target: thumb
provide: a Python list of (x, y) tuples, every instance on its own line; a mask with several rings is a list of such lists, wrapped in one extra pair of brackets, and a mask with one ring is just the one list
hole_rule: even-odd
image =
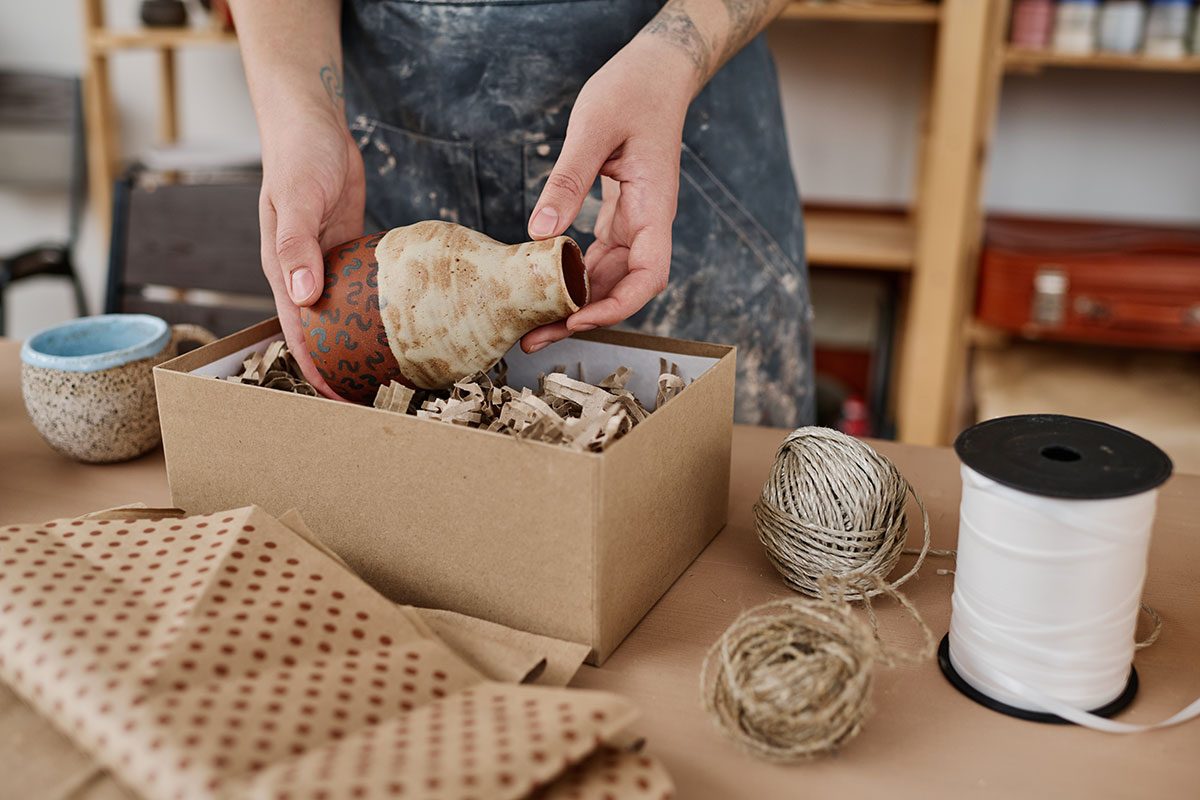
[(532, 239), (542, 239), (560, 235), (575, 219), (599, 171), (613, 150), (599, 137), (589, 137), (575, 129), (569, 129), (560, 155), (548, 178), (529, 221), (528, 232)]
[(324, 262), (318, 239), (319, 233), (319, 216), (300, 208), (290, 207), (276, 207), (277, 221), (275, 247), (278, 260), (288, 294), (297, 306), (311, 305), (321, 294), (323, 290)]

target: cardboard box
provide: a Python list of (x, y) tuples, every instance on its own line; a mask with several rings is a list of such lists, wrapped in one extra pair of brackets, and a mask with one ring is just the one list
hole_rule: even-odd
[(267, 321), (158, 366), (155, 377), (172, 502), (193, 514), (257, 504), (276, 516), (296, 507), (315, 533), (367, 581), (395, 601), (468, 614), (524, 630), (590, 645), (592, 662), (601, 664), (726, 522), (735, 368), (734, 348), (612, 331), (595, 331), (526, 355), (516, 348), (507, 356), (510, 384), (531, 386), (556, 364), (583, 365), (585, 380), (598, 381), (621, 364), (635, 371), (629, 389), (652, 408), (660, 356), (676, 363), (690, 386), (602, 453), (586, 453), (386, 411), (213, 379), (237, 373), (245, 356), (282, 337), (277, 320)]

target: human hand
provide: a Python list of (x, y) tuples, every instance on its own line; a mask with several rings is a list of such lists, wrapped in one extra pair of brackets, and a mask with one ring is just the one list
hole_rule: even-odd
[(671, 230), (677, 203), (682, 132), (687, 107), (698, 88), (694, 66), (677, 50), (646, 37), (637, 37), (591, 77), (582, 89), (572, 111), (563, 148), (529, 221), (528, 231), (533, 240), (558, 236), (573, 222), (597, 175), (601, 176), (603, 200), (594, 231), (596, 239), (585, 255), (591, 290), (591, 302), (564, 321), (540, 327), (522, 338), (524, 351), (534, 352), (575, 332), (615, 324), (631, 316), (666, 288), (671, 258)]
[(299, 307), (313, 304), (322, 295), (324, 278), (323, 251), (362, 235), (365, 198), (365, 182), (361, 155), (336, 109), (317, 106), (307, 109), (289, 109), (288, 118), (263, 124), (263, 181), (259, 204), (262, 267), (273, 293), (282, 328), (290, 350), (306, 378), (323, 396), (338, 399), (338, 395), (324, 381), (310, 356), (299, 316)]

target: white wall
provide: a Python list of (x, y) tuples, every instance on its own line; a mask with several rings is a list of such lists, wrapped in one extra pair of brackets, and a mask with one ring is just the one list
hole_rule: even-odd
[(989, 207), (1051, 214), (1095, 216), (1200, 224), (1200, 74), (1160, 74), (1082, 71), (1053, 71), (1032, 77), (1011, 76), (1005, 84), (994, 143), (985, 200)]
[(782, 21), (770, 28), (769, 42), (776, 58), (793, 163), (802, 195), (807, 200), (846, 203), (903, 204), (909, 196), (914, 176), (914, 158), (918, 137), (918, 111), (923, 104), (927, 75), (931, 67), (933, 33), (927, 26), (825, 23)]
[[(989, 207), (1036, 212), (1199, 222), (1200, 216), (1200, 76), (1049, 71), (1035, 78), (1012, 77), (1006, 83), (985, 198)], [(925, 26), (781, 22), (772, 28), (770, 40), (779, 62), (794, 162), (803, 195), (812, 200), (871, 203), (904, 203), (912, 183), (918, 114), (930, 65), (932, 34)], [(186, 140), (244, 139), (254, 136), (254, 124), (236, 52), (231, 49), (197, 49), (182, 53), (179, 64), (182, 128)], [(77, 0), (0, 3), (0, 66), (78, 73), (82, 64), (80, 4)], [(154, 141), (157, 88), (152, 54), (131, 52), (116, 59), (113, 76), (122, 121), (124, 153), (134, 154)], [(0, 252), (65, 229), (65, 204), (60, 195), (0, 190)], [(48, 285), (14, 289), (9, 299), (10, 335), (19, 336), (69, 315), (66, 293)], [(97, 247), (98, 234), (90, 225), (79, 256), (93, 310), (99, 309), (107, 255)], [(135, 25), (137, 0), (108, 0), (111, 25)], [(0, 149), (0, 158), (15, 157)]]

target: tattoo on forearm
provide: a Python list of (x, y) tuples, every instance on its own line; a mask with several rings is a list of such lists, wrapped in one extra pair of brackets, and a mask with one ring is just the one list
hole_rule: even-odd
[(335, 65), (324, 65), (320, 70), (319, 75), (323, 85), (331, 101), (337, 106), (341, 106), (344, 95), (343, 85), (340, 73), (338, 69)]
[(728, 60), (744, 46), (768, 20), (774, 5), (779, 5), (771, 0), (721, 0), (729, 18), (729, 30), (722, 52), (722, 62)]
[(713, 52), (712, 46), (702, 35), (688, 12), (669, 2), (643, 29), (643, 33), (661, 38), (684, 51), (695, 67), (698, 73), (705, 77), (709, 76)]
[(719, 21), (712, 21), (709, 26), (718, 28), (715, 41), (706, 38), (687, 9), (690, 5), (699, 12), (689, 0), (668, 0), (660, 11), (643, 29), (643, 33), (661, 38), (684, 51), (705, 81), (723, 64), (733, 56), (786, 5), (786, 0), (721, 0), (728, 21), (723, 27)]

